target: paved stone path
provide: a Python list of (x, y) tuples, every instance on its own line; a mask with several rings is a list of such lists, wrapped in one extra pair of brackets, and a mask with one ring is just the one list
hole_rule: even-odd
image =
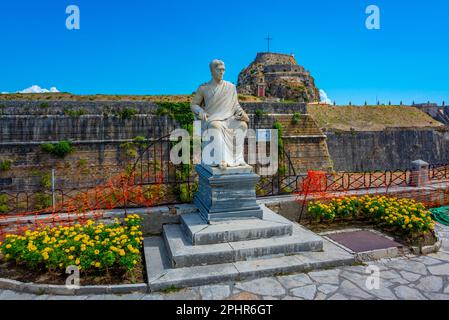
[[(443, 247), (439, 253), (422, 256), (412, 256), (390, 259), (384, 259), (363, 265), (344, 267), (301, 274), (283, 275), (233, 283), (227, 283), (188, 288), (175, 292), (165, 293), (117, 295), (73, 296), (56, 296), (23, 294), (7, 290), (0, 290), (0, 300), (14, 299), (29, 300), (64, 300), (68, 299), (95, 300), (123, 299), (128, 300), (187, 300), (210, 299), (216, 300), (223, 299), (274, 299), (295, 300), (310, 299), (321, 300), (325, 299), (338, 300), (383, 299), (410, 299), (449, 300), (449, 227), (438, 225), (436, 230), (443, 242)], [(379, 272), (379, 286), (369, 289), (366, 283), (376, 285), (375, 281), (368, 281), (376, 274), (370, 275), (367, 270), (367, 266), (375, 266)]]

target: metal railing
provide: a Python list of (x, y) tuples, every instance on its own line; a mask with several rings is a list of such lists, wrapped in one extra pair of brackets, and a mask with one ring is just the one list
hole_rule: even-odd
[[(79, 201), (88, 196), (93, 198), (91, 207), (99, 208), (105, 199), (95, 199), (107, 190), (108, 196), (114, 197), (114, 193), (121, 193), (121, 188), (125, 188), (130, 195), (113, 202), (116, 208), (131, 206), (143, 206), (142, 197), (133, 196), (135, 192), (144, 193), (152, 193), (156, 187), (160, 194), (152, 204), (157, 205), (177, 204), (185, 201), (185, 199), (180, 199), (175, 190), (182, 185), (190, 193), (195, 190), (197, 179), (195, 171), (191, 169), (191, 175), (186, 177), (179, 174), (183, 167), (173, 165), (170, 161), (171, 142), (167, 140), (168, 136), (148, 142), (147, 146), (140, 151), (136, 160), (129, 164), (127, 168), (121, 168), (120, 174), (102, 182), (96, 181), (91, 185), (73, 186), (69, 184), (64, 188), (53, 185), (49, 188), (42, 187), (26, 190), (0, 189), (0, 215), (29, 212), (48, 213), (57, 210), (66, 210), (63, 204), (70, 202)], [(324, 192), (339, 192), (379, 188), (388, 188), (409, 185), (412, 174), (410, 169), (396, 170), (361, 172), (320, 172), (320, 189)], [(308, 174), (297, 173), (288, 153), (284, 152), (282, 166), (287, 169), (283, 173), (270, 176), (261, 176), (260, 180), (256, 187), (256, 194), (260, 197), (299, 193), (304, 192), (304, 187), (307, 183)], [(431, 183), (449, 181), (449, 164), (435, 164), (428, 167), (428, 178)], [(126, 176), (129, 181), (123, 184), (118, 181)], [(259, 167), (255, 165), (255, 172), (259, 172)], [(111, 180), (115, 180), (114, 185), (111, 188)], [(129, 178), (132, 171), (132, 182)]]

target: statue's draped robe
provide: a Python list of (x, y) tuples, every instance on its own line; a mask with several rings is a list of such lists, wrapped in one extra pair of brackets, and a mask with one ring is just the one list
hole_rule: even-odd
[[(214, 142), (214, 146), (219, 146), (218, 150), (214, 149), (214, 158), (214, 163), (205, 163), (214, 166), (219, 165), (222, 161), (226, 162), (228, 166), (237, 166), (241, 164), (245, 164), (243, 153), (244, 147), (244, 139), (246, 135), (247, 127), (245, 122), (234, 117), (244, 111), (238, 103), (237, 92), (235, 87), (231, 82), (223, 81), (215, 87), (211, 82), (202, 85), (197, 91), (191, 103), (193, 113), (198, 116), (200, 112), (204, 110), (208, 116), (207, 121), (202, 121), (202, 131), (215, 129), (214, 139), (218, 140)], [(204, 142), (202, 147), (203, 151), (208, 142)]]

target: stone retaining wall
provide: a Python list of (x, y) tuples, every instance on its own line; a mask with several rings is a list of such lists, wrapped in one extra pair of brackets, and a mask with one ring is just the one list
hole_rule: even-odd
[(438, 130), (432, 129), (422, 129), (405, 128), (401, 129), (391, 129), (383, 131), (367, 132), (353, 131), (355, 132), (326, 132), (328, 148), (336, 171), (346, 171), (350, 172), (363, 171), (406, 169), (410, 168), (409, 167), (412, 160), (421, 159), (431, 164), (440, 164), (449, 163), (449, 128), (443, 128)]

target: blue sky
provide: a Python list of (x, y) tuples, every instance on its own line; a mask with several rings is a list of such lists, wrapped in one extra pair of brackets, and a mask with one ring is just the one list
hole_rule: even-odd
[[(229, 0), (225, 1), (185, 0), (158, 1), (148, 0), (109, 1), (81, 0), (42, 0), (38, 1), (9, 0), (1, 2), (0, 11), (0, 91), (14, 92), (35, 84), (47, 88), (55, 86), (60, 90), (80, 94), (189, 94), (209, 78), (208, 62), (215, 58), (223, 59), (227, 65), (226, 79), (235, 83), (239, 72), (253, 60), (257, 52), (266, 51), (265, 36), (269, 32), (274, 39), (271, 46), (273, 52), (294, 53), (299, 63), (311, 71), (318, 87), (325, 90), (330, 98), (341, 104), (351, 101), (355, 103), (375, 102), (377, 96), (382, 102), (443, 101), (449, 102), (449, 1), (443, 0), (373, 0), (317, 1), (287, 0), (270, 1), (264, 0)], [(372, 3), (381, 9), (381, 30), (368, 30), (365, 26), (365, 8)], [(65, 27), (66, 7), (72, 4), (78, 5), (81, 12), (81, 30), (69, 30)]]

